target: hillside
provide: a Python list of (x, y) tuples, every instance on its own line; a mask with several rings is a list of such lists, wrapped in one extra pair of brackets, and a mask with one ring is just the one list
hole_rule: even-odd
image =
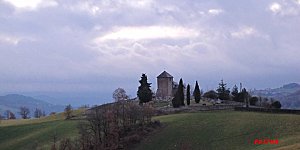
[(269, 97), (274, 98), (280, 101), (282, 105), (283, 108), (300, 109), (300, 84), (296, 83), (292, 83), (284, 85), (283, 86), (279, 88), (269, 89), (259, 90), (255, 90), (253, 91), (253, 95), (265, 97)]
[[(246, 112), (224, 111), (215, 111), (213, 112), (203, 112), (162, 116), (155, 118), (166, 124), (166, 127), (145, 140), (134, 149), (138, 150), (143, 149), (141, 150), (186, 149), (192, 150), (205, 149), (229, 149), (233, 150), (248, 149), (274, 149), (279, 147), (289, 149), (300, 149), (300, 144), (296, 145), (300, 140), (300, 120), (298, 115), (274, 114)], [(278, 139), (280, 144), (276, 145), (254, 145), (254, 139), (265, 139), (263, 138)]]
[[(7, 150), (29, 150), (38, 148), (39, 149), (50, 149), (53, 141), (53, 137), (55, 133), (58, 141), (64, 138), (75, 138), (78, 134), (77, 127), (80, 120), (64, 120), (64, 115), (61, 113), (54, 115), (45, 117), (38, 119), (28, 119), (6, 120), (2, 120), (0, 124), (0, 149)], [(84, 109), (78, 109), (73, 112), (73, 115), (80, 117), (84, 111)]]
[(7, 110), (9, 110), (16, 114), (17, 118), (18, 116), (19, 108), (22, 106), (24, 106), (30, 109), (31, 115), (32, 117), (33, 115), (33, 113), (36, 108), (42, 109), (47, 114), (49, 114), (51, 112), (61, 112), (64, 110), (64, 106), (50, 104), (50, 103), (36, 99), (31, 97), (15, 94), (9, 94), (11, 95), (0, 96), (0, 113), (2, 114)]
[[(278, 148), (295, 149), (300, 148), (300, 145), (296, 143), (300, 140), (300, 120), (298, 115), (282, 114), (274, 114), (247, 112), (226, 111), (213, 111), (209, 112), (204, 112), (177, 114), (155, 117), (154, 120), (160, 120), (165, 126), (148, 136), (140, 143), (136, 145), (134, 149), (141, 150), (188, 149), (273, 149)], [(77, 127), (79, 120), (64, 120), (62, 114), (40, 119), (20, 120), (16, 120), (16, 122), (7, 122), (5, 119), (0, 125), (0, 149), (11, 150), (26, 149), (32, 149), (36, 147), (44, 149), (49, 149), (52, 142), (54, 133), (57, 132), (59, 140), (65, 137), (74, 138), (78, 135)], [(274, 138), (279, 140), (279, 145), (254, 145), (253, 140), (257, 138)], [(79, 110), (75, 114), (80, 115), (83, 111)]]

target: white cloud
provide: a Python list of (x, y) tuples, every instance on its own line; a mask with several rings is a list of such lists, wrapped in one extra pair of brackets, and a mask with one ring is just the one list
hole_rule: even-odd
[(280, 3), (274, 3), (270, 4), (268, 10), (277, 15), (284, 16), (295, 16), (299, 15), (300, 11), (300, 0), (295, 0), (294, 2), (290, 1), (283, 1), (283, 2), (279, 4)]
[(253, 27), (247, 26), (243, 26), (238, 29), (238, 30), (230, 32), (231, 37), (235, 38), (242, 39), (249, 37), (257, 37), (262, 38), (266, 40), (270, 40), (270, 39), (269, 35), (259, 32), (258, 30)]
[(119, 27), (110, 33), (107, 34), (103, 36), (99, 37), (95, 39), (96, 42), (108, 40), (121, 40), (125, 39), (132, 40), (155, 39), (163, 39), (168, 38), (175, 39), (190, 38), (195, 37), (199, 34), (195, 30), (182, 27), (174, 26), (176, 27), (170, 26), (146, 26), (142, 27)]
[(79, 1), (79, 2), (75, 4), (70, 6), (68, 5), (67, 7), (71, 10), (75, 12), (86, 12), (92, 15), (95, 15), (99, 13), (105, 9), (100, 7), (103, 5), (95, 3), (94, 3), (90, 1)]
[(153, 1), (154, 0), (134, 0), (136, 1), (128, 0), (113, 0), (115, 1), (110, 0), (106, 0), (96, 1), (91, 0), (89, 1), (80, 1), (72, 2), (72, 4), (70, 5), (65, 5), (65, 8), (72, 10), (74, 12), (85, 12), (91, 15), (96, 16), (103, 12), (107, 12), (112, 13), (120, 11), (124, 11), (123, 9), (129, 8), (132, 9), (140, 9), (144, 10), (148, 8), (152, 5)]
[(281, 11), (282, 10), (282, 6), (278, 3), (272, 3), (269, 7), (269, 8), (272, 12), (277, 13)]
[(20, 41), (21, 39), (16, 37), (10, 36), (8, 36), (0, 35), (0, 43), (8, 44), (13, 45), (17, 45)]
[(0, 43), (2, 43), (10, 45), (17, 45), (21, 42), (27, 41), (32, 42), (37, 40), (31, 37), (27, 37), (13, 36), (4, 34), (0, 34)]
[(58, 3), (54, 0), (4, 0), (4, 1), (9, 3), (13, 5), (14, 7), (27, 10), (34, 10), (40, 7), (50, 7), (58, 5)]
[(244, 27), (240, 28), (238, 31), (234, 31), (230, 33), (232, 37), (237, 38), (244, 38), (248, 36), (250, 36), (256, 34), (257, 34), (257, 32), (254, 28), (250, 27)]
[(209, 9), (208, 12), (209, 14), (214, 15), (218, 15), (224, 12), (223, 11), (222, 9)]
[(134, 0), (136, 1), (128, 0), (124, 0), (126, 1), (122, 1), (126, 4), (127, 4), (132, 7), (139, 8), (145, 8), (150, 6), (153, 2), (153, 0)]

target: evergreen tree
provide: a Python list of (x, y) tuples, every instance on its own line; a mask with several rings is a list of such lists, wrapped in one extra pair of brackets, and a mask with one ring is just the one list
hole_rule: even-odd
[(240, 99), (241, 100), (243, 101), (241, 102), (245, 102), (247, 108), (249, 105), (249, 94), (245, 88), (243, 88), (241, 92), (239, 93), (240, 97), (239, 95)]
[(176, 92), (180, 92), (179, 93), (181, 104), (181, 106), (185, 106), (184, 99), (184, 87), (182, 77), (179, 82), (178, 91)]
[(183, 88), (184, 90), (183, 86), (183, 82), (181, 78), (179, 82), (178, 88), (173, 99), (172, 100), (173, 107), (176, 108), (181, 107), (179, 106), (184, 106), (184, 95)]
[(141, 80), (138, 82), (140, 82), (140, 86), (138, 88), (137, 95), (140, 101), (140, 104), (145, 103), (146, 103), (152, 100), (152, 94), (153, 94), (150, 88), (151, 87), (151, 83), (148, 83), (147, 80), (147, 76), (144, 74), (142, 74)]
[(218, 94), (218, 98), (222, 100), (229, 100), (230, 98), (229, 93), (230, 95), (230, 91), (231, 90), (227, 89), (226, 85), (223, 81), (222, 79), (220, 84), (219, 82), (219, 86), (217, 90)]
[(199, 86), (197, 80), (196, 82), (195, 88), (193, 94), (196, 104), (197, 103), (199, 103), (201, 98), (201, 95)]
[(188, 83), (187, 87), (186, 98), (187, 104), (189, 107), (190, 103), (190, 85)]
[(239, 94), (238, 87), (235, 85), (232, 89), (231, 95), (233, 96), (233, 100), (236, 101), (238, 101), (239, 95), (238, 97)]

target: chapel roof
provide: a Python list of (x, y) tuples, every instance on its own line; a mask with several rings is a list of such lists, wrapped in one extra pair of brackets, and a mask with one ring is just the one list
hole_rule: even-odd
[(158, 76), (156, 77), (159, 78), (173, 78), (173, 76), (168, 73), (169, 72), (164, 71)]

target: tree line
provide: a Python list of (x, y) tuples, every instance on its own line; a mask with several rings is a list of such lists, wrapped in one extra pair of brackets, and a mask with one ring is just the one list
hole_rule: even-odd
[[(249, 105), (262, 107), (273, 108), (281, 108), (281, 104), (280, 101), (272, 99), (268, 100), (268, 98), (264, 98), (252, 96), (246, 89), (247, 88), (240, 88), (240, 91), (236, 85), (232, 88), (232, 91), (230, 91), (230, 88), (227, 88), (227, 84), (222, 80), (221, 81), (218, 85), (218, 87), (215, 92), (215, 90), (211, 90), (204, 93), (200, 90), (198, 82), (196, 81), (194, 89), (192, 93), (195, 103), (199, 103), (202, 97), (204, 97), (210, 99), (219, 99), (224, 101), (229, 100), (237, 102), (245, 103), (246, 107), (249, 107)], [(191, 91), (189, 83), (185, 88), (184, 86), (182, 78), (181, 78), (179, 82), (178, 88), (172, 100), (172, 104), (174, 108), (177, 108), (183, 106), (192, 104), (191, 103)], [(152, 84), (147, 82), (147, 76), (143, 73), (141, 79), (139, 82), (140, 82), (140, 86), (138, 88), (137, 95), (141, 104), (146, 103), (152, 100), (153, 96), (153, 93), (150, 88)], [(260, 102), (258, 105), (258, 101)]]
[[(19, 109), (19, 110), (18, 114), (20, 115), (22, 119), (28, 119), (30, 118), (30, 114), (31, 112), (29, 108), (24, 106), (21, 106)], [(4, 116), (0, 115), (0, 118), (9, 120), (14, 119), (16, 119), (16, 114), (9, 110), (6, 110), (3, 115)], [(45, 117), (46, 115), (45, 111), (41, 110), (43, 109), (36, 108), (33, 113), (33, 117), (36, 118)]]

